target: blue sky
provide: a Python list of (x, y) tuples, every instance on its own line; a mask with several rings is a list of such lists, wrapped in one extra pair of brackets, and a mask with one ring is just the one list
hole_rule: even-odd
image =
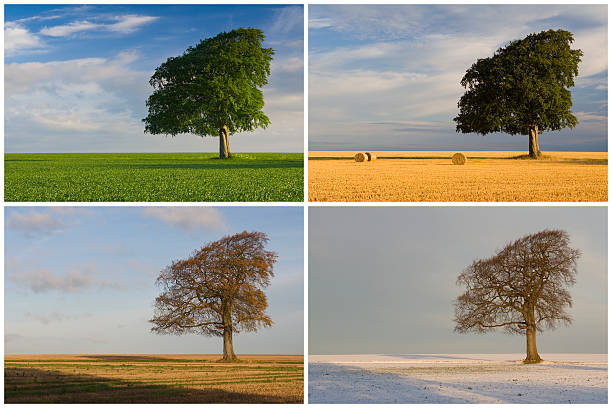
[(193, 135), (183, 135), (174, 138), (157, 135), (144, 134), (141, 119), (146, 116), (145, 102), (151, 91), (148, 81), (155, 68), (171, 57), (180, 55), (189, 47), (220, 32), (242, 27), (261, 28), (266, 36), (264, 46), (273, 48), (275, 53), (268, 85), (264, 87), (265, 112), (271, 119), (271, 127), (232, 136), (231, 151), (303, 151), (303, 7), (299, 5), (290, 6), (208, 5), (90, 5), (86, 6), (28, 5), (5, 5), (5, 151), (10, 152), (137, 152), (218, 151), (218, 139), (214, 137), (201, 138)]
[(263, 353), (302, 354), (304, 330), (303, 207), (6, 207), (5, 212), (5, 313), (4, 328), (6, 353), (222, 353), (222, 339), (192, 335), (177, 336), (151, 334), (149, 320), (153, 315), (154, 298), (160, 292), (154, 283), (159, 272), (174, 260), (185, 258), (206, 243), (243, 230), (265, 232), (271, 238), (267, 248), (278, 253), (274, 277), (267, 289), (270, 315), (275, 323), (272, 328), (262, 329), (257, 333), (242, 333), (234, 336), (236, 353)]
[(571, 31), (575, 38), (574, 47), (582, 49), (584, 53), (573, 93), (573, 111), (581, 123), (576, 128), (541, 134), (540, 145), (543, 150), (607, 151), (607, 36), (607, 5), (310, 5), (309, 13), (309, 150), (527, 150), (527, 137), (502, 134), (477, 135), (456, 133), (453, 118), (458, 112), (457, 103), (464, 90), (459, 83), (466, 70), (479, 58), (488, 57), (508, 42), (547, 29), (563, 29)]
[(522, 353), (525, 349), (525, 336), (509, 336), (503, 333), (463, 334), (453, 333), (454, 301), (466, 288), (455, 285), (457, 276), (476, 259), (489, 258), (508, 243), (525, 235), (546, 229), (562, 229), (568, 232), (571, 246), (582, 251), (575, 285), (570, 288), (574, 306), (569, 310), (574, 319), (573, 325), (537, 335), (539, 353), (607, 353), (608, 335), (608, 258), (607, 207), (437, 207), (309, 207), (309, 256), (308, 292), (309, 298), (309, 354), (409, 353)]

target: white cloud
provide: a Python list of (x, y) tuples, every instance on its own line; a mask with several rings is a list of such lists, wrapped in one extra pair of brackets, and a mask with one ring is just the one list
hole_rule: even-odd
[(133, 15), (114, 16), (115, 23), (96, 23), (86, 20), (76, 21), (63, 25), (45, 27), (40, 30), (40, 34), (53, 37), (62, 37), (69, 36), (77, 32), (98, 30), (114, 32), (125, 34), (131, 33), (135, 31), (143, 25), (150, 23), (158, 19), (158, 17)]
[(264, 112), (272, 111), (271, 116), (275, 116), (275, 113), (279, 111), (288, 111), (303, 115), (304, 99), (303, 93), (287, 93), (279, 92), (274, 89), (269, 89), (265, 91), (266, 100), (265, 98)]
[(225, 229), (227, 226), (224, 216), (218, 209), (211, 207), (148, 207), (143, 210), (143, 216), (154, 218), (188, 231), (192, 231), (200, 228), (216, 230), (221, 229)]
[(14, 22), (6, 22), (4, 32), (4, 45), (5, 53), (9, 56), (17, 54), (27, 50), (33, 50), (40, 49), (45, 46), (42, 41), (36, 34), (32, 33), (22, 25)]
[(574, 114), (578, 119), (580, 122), (593, 121), (600, 122), (607, 121), (607, 116), (599, 114), (584, 112), (575, 112)]
[(133, 32), (137, 30), (140, 26), (156, 21), (159, 17), (148, 16), (132, 15), (126, 15), (117, 18), (119, 21), (116, 23), (106, 25), (106, 29), (110, 31), (124, 33), (124, 34)]
[(25, 23), (31, 21), (43, 21), (57, 19), (63, 17), (60, 15), (49, 15), (47, 16), (33, 16), (19, 19), (14, 21), (16, 23), (21, 23), (19, 24)]
[(425, 75), (408, 72), (380, 72), (368, 70), (352, 70), (339, 73), (327, 72), (323, 74), (313, 74), (313, 79), (309, 81), (310, 90), (316, 98), (327, 98), (337, 95), (342, 95), (350, 98), (356, 95), (370, 95), (374, 93), (382, 93), (387, 94), (391, 90), (401, 88), (411, 84), (422, 83), (423, 80), (427, 78)]
[(49, 213), (43, 213), (32, 210), (26, 214), (13, 211), (10, 214), (6, 222), (7, 227), (23, 233), (28, 236), (45, 235), (51, 234), (57, 231), (64, 229), (66, 225), (60, 220), (54, 217)]
[[(401, 141), (402, 145), (431, 146), (435, 138), (446, 145), (458, 143), (452, 118), (456, 115), (458, 100), (464, 91), (459, 80), (474, 61), (491, 55), (510, 40), (521, 38), (530, 33), (550, 28), (565, 28), (551, 21), (571, 19), (579, 7), (551, 6), (427, 6), (413, 5), (391, 6), (313, 6), (309, 7), (310, 22), (314, 22), (314, 28), (325, 28), (342, 33), (343, 45), (329, 47), (324, 37), (313, 37), (310, 42), (309, 67), (309, 140), (320, 148), (325, 145), (348, 146), (353, 141), (362, 147), (374, 143), (381, 147)], [(604, 7), (596, 7), (582, 14), (580, 18), (591, 22), (590, 29), (576, 30), (574, 47), (583, 49), (585, 53), (576, 86), (606, 89), (606, 79), (592, 76), (607, 71), (607, 24), (599, 15)], [(418, 122), (436, 120), (436, 129), (420, 135), (415, 126), (373, 127), (370, 122)], [(581, 124), (581, 131), (589, 130)], [(591, 115), (588, 120), (598, 120)]]
[[(10, 147), (19, 146), (21, 151), (43, 151), (58, 148), (62, 151), (71, 151), (70, 146), (77, 146), (75, 151), (83, 151), (82, 145), (88, 142), (93, 146), (118, 144), (123, 140), (143, 135), (143, 126), (140, 119), (144, 113), (144, 102), (150, 90), (147, 81), (149, 73), (134, 70), (129, 66), (138, 56), (134, 53), (125, 52), (111, 59), (101, 58), (89, 58), (64, 61), (13, 63), (5, 65), (5, 97), (6, 145)], [(66, 136), (72, 132), (79, 132), (79, 141), (71, 140)]]
[(102, 26), (99, 24), (92, 23), (88, 21), (77, 21), (65, 25), (61, 25), (50, 27), (45, 27), (40, 30), (40, 34), (53, 37), (60, 37), (67, 36), (74, 33), (82, 31), (93, 30)]
[(40, 293), (50, 291), (56, 291), (72, 293), (92, 288), (101, 288), (120, 289), (120, 285), (115, 282), (110, 282), (95, 276), (100, 274), (93, 265), (80, 265), (59, 274), (56, 274), (44, 268), (28, 269), (20, 269), (14, 272), (8, 272), (6, 280), (20, 286), (27, 287), (35, 293)]
[(608, 56), (607, 52), (608, 46), (607, 26), (603, 26), (596, 28), (578, 31), (574, 33), (575, 40), (573, 47), (580, 49), (584, 52), (581, 63), (579, 66), (579, 76), (586, 77), (600, 73), (608, 69)]
[(281, 71), (284, 72), (294, 72), (298, 71), (301, 73), (303, 72), (304, 62), (302, 57), (292, 57), (284, 59), (275, 59), (271, 64), (271, 72)]
[[(191, 135), (183, 135), (175, 138), (145, 134), (141, 119), (146, 116), (145, 102), (151, 91), (148, 81), (152, 73), (135, 70), (131, 64), (140, 57), (134, 52), (123, 52), (112, 58), (87, 58), (62, 61), (15, 63), (5, 64), (5, 149), (10, 152), (161, 151), (217, 151), (219, 142), (214, 138), (202, 138)], [(271, 127), (232, 136), (232, 151), (302, 151), (303, 141), (303, 58), (290, 57), (273, 61), (270, 82), (263, 90), (265, 103), (264, 111), (271, 119)], [(78, 133), (78, 138), (72, 136)]]
[(91, 215), (92, 211), (85, 207), (51, 206), (52, 207), (47, 207), (49, 211), (54, 212), (52, 213), (63, 215), (67, 214), (71, 215), (78, 214), (87, 215)]
[(309, 20), (308, 25), (309, 29), (316, 29), (332, 27), (334, 23), (332, 19), (323, 17), (319, 18), (314, 18), (310, 17)]
[(90, 58), (45, 62), (10, 63), (5, 66), (5, 86), (6, 92), (9, 97), (17, 93), (29, 93), (50, 82), (54, 82), (67, 84), (76, 83), (81, 84), (104, 83), (116, 90), (123, 89), (137, 79), (143, 80), (142, 76), (147, 74), (129, 69), (129, 64), (135, 61), (139, 56), (133, 52), (124, 52), (111, 59), (103, 58)]

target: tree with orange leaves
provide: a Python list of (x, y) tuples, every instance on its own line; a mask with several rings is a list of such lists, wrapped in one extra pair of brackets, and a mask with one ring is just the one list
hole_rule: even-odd
[(162, 292), (155, 300), (155, 309), (154, 316), (150, 321), (153, 325), (152, 331), (161, 334), (177, 334), (194, 333), (210, 336), (223, 337), (223, 362), (237, 361), (233, 348), (233, 333), (244, 331), (256, 331), (262, 327), (269, 327), (274, 323), (266, 313), (268, 304), (266, 295), (261, 289), (267, 287), (274, 275), (273, 266), (277, 259), (275, 252), (265, 250), (265, 244), (270, 240), (265, 233), (244, 231), (207, 244), (187, 259), (174, 261), (161, 272), (156, 281)]

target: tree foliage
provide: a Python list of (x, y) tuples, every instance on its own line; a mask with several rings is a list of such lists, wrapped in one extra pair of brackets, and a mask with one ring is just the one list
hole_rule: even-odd
[(183, 55), (170, 58), (156, 69), (149, 82), (154, 91), (147, 101), (148, 115), (143, 121), (145, 125), (145, 131), (154, 134), (168, 134), (174, 136), (181, 133), (191, 133), (202, 136), (219, 136), (222, 128), (226, 126), (228, 135), (243, 131), (251, 131), (259, 127), (267, 127), (271, 120), (261, 111), (264, 105), (263, 94), (259, 88), (267, 84), (274, 52), (271, 48), (263, 48), (262, 44), (265, 37), (261, 30), (253, 28), (239, 28), (204, 40), (194, 47), (189, 47)]
[(149, 321), (153, 324), (152, 332), (176, 334), (193, 333), (209, 336), (224, 336), (224, 359), (229, 360), (235, 359), (232, 343), (232, 334), (244, 331), (256, 331), (262, 327), (269, 327), (274, 323), (266, 313), (268, 299), (262, 289), (267, 287), (274, 275), (273, 266), (278, 256), (274, 252), (265, 250), (265, 245), (269, 239), (263, 232), (243, 232), (209, 243), (196, 251), (187, 259), (174, 261), (161, 272), (156, 281), (162, 292), (155, 300), (154, 318)]
[(572, 33), (564, 30), (550, 30), (529, 35), (523, 39), (510, 42), (506, 47), (498, 49), (492, 57), (480, 59), (469, 68), (460, 83), (467, 90), (458, 102), (459, 114), (454, 118), (457, 132), (469, 133), (474, 132), (484, 135), (493, 132), (528, 135), (531, 127), (536, 126), (542, 131), (559, 130), (565, 127), (574, 128), (578, 121), (571, 111), (572, 102), (569, 88), (574, 86), (574, 77), (578, 75), (578, 65), (583, 54), (581, 50), (571, 50), (571, 45), (574, 40)]
[(525, 236), (507, 245), (492, 257), (475, 261), (458, 276), (457, 284), (466, 287), (466, 291), (458, 297), (455, 303), (455, 331), (460, 333), (471, 332), (483, 333), (502, 327), (507, 333), (528, 335), (528, 360), (530, 343), (533, 342), (533, 359), (539, 361), (535, 347), (535, 332), (556, 328), (560, 323), (569, 324), (573, 321), (567, 311), (572, 305), (572, 298), (568, 290), (575, 282), (580, 251), (569, 246), (569, 235), (563, 230), (544, 230)]

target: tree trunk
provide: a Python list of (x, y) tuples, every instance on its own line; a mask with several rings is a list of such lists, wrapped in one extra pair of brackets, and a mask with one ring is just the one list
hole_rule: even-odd
[(526, 344), (527, 342), (526, 351), (527, 355), (524, 361), (526, 363), (538, 363), (542, 361), (537, 351), (536, 342), (536, 329), (535, 324), (528, 324), (526, 331)]
[(538, 125), (529, 125), (529, 156), (535, 159), (539, 158), (541, 154), (539, 147), (538, 132)]
[(219, 155), (220, 159), (226, 159), (231, 157), (229, 146), (229, 132), (228, 127), (225, 125), (220, 128), (219, 135), (220, 146)]
[(229, 362), (236, 361), (237, 359), (233, 349), (232, 327), (231, 306), (223, 304), (223, 317), (222, 315), (224, 329), (223, 330), (223, 357), (222, 361)]
[(224, 327), (223, 339), (224, 337), (223, 350), (223, 362), (229, 362), (236, 361), (237, 359), (233, 349), (233, 345), (232, 332), (231, 327)]

